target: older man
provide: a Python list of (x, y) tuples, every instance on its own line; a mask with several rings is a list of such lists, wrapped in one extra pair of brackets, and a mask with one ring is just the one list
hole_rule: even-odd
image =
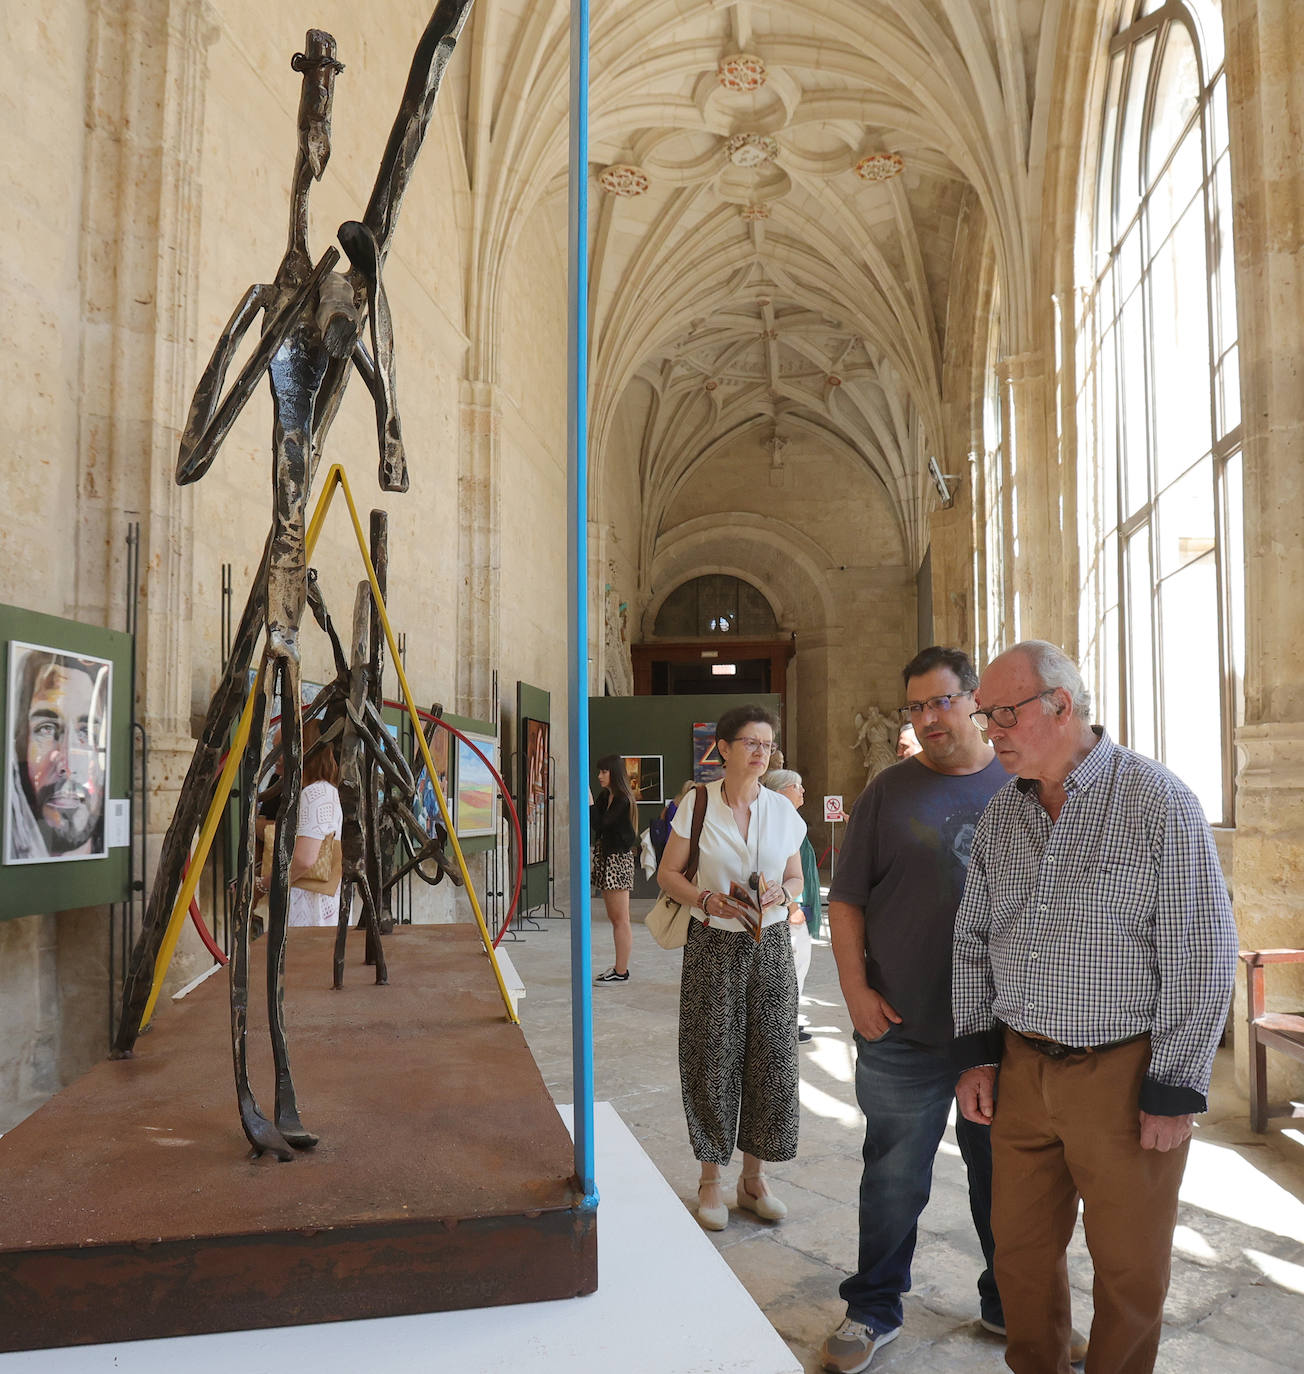
[(1192, 791), (1159, 764), (1118, 746), (1089, 718), (1090, 701), (1075, 664), (1054, 645), (1030, 640), (997, 657), (982, 676), (974, 716), (1013, 779), (997, 794), (979, 822), (955, 930), (953, 1002), (961, 1076), (956, 1095), (966, 1119), (992, 1123), (995, 1267), (1008, 1327), (1007, 1364), (1018, 1374), (1067, 1374), (1069, 1367), (1069, 1291), (1065, 1255), (1082, 1199), (1087, 1241), (1096, 1270), (1088, 1371), (1137, 1374), (1152, 1370), (1159, 1342), (1178, 1195), (1194, 1114), (1204, 1111), (1213, 1057), (1226, 1017), (1237, 947), (1230, 905), (1208, 824)]

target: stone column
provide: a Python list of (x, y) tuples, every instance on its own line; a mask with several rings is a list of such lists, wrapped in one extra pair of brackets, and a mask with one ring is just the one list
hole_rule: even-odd
[(590, 696), (602, 696), (604, 689), (608, 665), (607, 661), (608, 647), (606, 629), (608, 595), (607, 588), (612, 578), (609, 556), (612, 527), (606, 522), (590, 517), (587, 523), (588, 577), (588, 688)]
[(1055, 466), (1048, 440), (1047, 414), (1049, 381), (1045, 358), (1039, 350), (1008, 356), (998, 364), (1001, 407), (1007, 542), (1006, 557), (1009, 563), (1007, 622), (1009, 639), (1040, 638), (1063, 643), (1062, 600), (1058, 576), (1047, 576), (1047, 568), (1059, 566), (1061, 547)]
[(493, 672), (499, 661), (501, 585), (501, 406), (496, 387), (487, 382), (463, 381), (460, 414), (458, 501), (459, 520), (458, 563), (462, 571), (457, 634), (457, 711), (482, 719), (492, 718), (497, 704), (493, 699)]
[[(81, 397), (77, 467), (79, 532), (74, 617), (113, 628), (126, 628), (127, 524), (139, 521), (136, 712), (149, 738), (149, 833), (144, 835), (147, 889), (191, 756), (193, 494), (175, 484), (176, 445), (198, 369), (195, 344), (201, 215), (201, 161), (210, 49), (219, 31), (206, 0), (91, 0), (89, 6), (81, 242)], [(63, 1036), (59, 1068), (65, 1082), (103, 1052), (102, 1036), (89, 1030), (104, 995), (102, 913), (65, 913), (59, 918), (58, 939)], [(188, 931), (169, 972), (172, 987), (193, 975), (198, 941)]]
[[(1243, 422), (1246, 653), (1244, 725), (1238, 733), (1237, 831), (1234, 860), (1234, 898), (1242, 948), (1304, 947), (1304, 523), (1299, 516), (1304, 494), (1304, 255), (1299, 225), (1304, 199), (1304, 166), (1299, 157), (1299, 132), (1304, 123), (1304, 72), (1291, 57), (1304, 43), (1304, 9), (1292, 0), (1225, 0)], [(1304, 969), (1274, 968), (1268, 974), (1269, 1008), (1297, 1007), (1304, 996)], [(1269, 1054), (1270, 1093), (1275, 1099), (1304, 1088), (1304, 1069), (1279, 1055)], [(1245, 1008), (1243, 977), (1238, 977), (1235, 1023), (1239, 1049)], [(1236, 1067), (1243, 1083), (1248, 1066), (1241, 1050)]]
[(977, 608), (972, 604), (974, 559), (979, 555), (974, 540), (974, 466), (971, 454), (962, 460), (952, 459), (945, 464), (947, 473), (960, 474), (951, 484), (953, 498), (950, 507), (936, 507), (929, 516), (933, 602), (933, 642), (962, 648), (971, 653), (975, 652)]
[(191, 755), (191, 493), (173, 480), (178, 438), (196, 373), (193, 343), (199, 278), (200, 168), (209, 47), (218, 33), (205, 0), (139, 0), (127, 5), (96, 0), (91, 4), (86, 115), (86, 184), (82, 220), (82, 402), (78, 464), (79, 553), (75, 617), (112, 628), (125, 628), (127, 525), (140, 521), (137, 711), (150, 737), (152, 821), (165, 828)]

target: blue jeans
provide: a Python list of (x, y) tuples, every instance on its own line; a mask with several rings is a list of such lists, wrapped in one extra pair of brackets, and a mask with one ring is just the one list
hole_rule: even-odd
[[(900, 1038), (895, 1026), (881, 1039), (870, 1043), (857, 1033), (856, 1095), (866, 1121), (860, 1201), (858, 1270), (839, 1286), (850, 1318), (881, 1332), (900, 1326), (903, 1320), (902, 1293), (909, 1291), (918, 1219), (929, 1199), (934, 1159), (946, 1125), (957, 1074), (946, 1057)], [(982, 1317), (1003, 1326), (1001, 1301), (992, 1272), (994, 1245), (990, 1226), (992, 1158), (989, 1127), (975, 1125), (957, 1116), (957, 1140), (967, 1168), (971, 1213), (986, 1265), (977, 1282)]]

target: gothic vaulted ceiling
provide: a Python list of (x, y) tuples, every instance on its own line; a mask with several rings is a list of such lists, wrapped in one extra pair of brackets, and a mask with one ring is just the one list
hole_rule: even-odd
[[(645, 531), (640, 561), (646, 571), (668, 505), (698, 465), (745, 434), (776, 451), (795, 435), (814, 434), (868, 466), (888, 491), (909, 557), (922, 557), (930, 498), (926, 464), (941, 442), (941, 367), (956, 237), (965, 198), (976, 197), (993, 247), (1003, 306), (1004, 345), (1017, 352), (1028, 327), (1046, 100), (1062, 0), (594, 0), (591, 63), (591, 352), (594, 489), (600, 501), (604, 463), (637, 461)], [(484, 283), (481, 311), (493, 311), (495, 271), (524, 215), (562, 186), (566, 153), (567, 5), (482, 0), (462, 102), (472, 185), (492, 186), (477, 245)], [(607, 452), (614, 418), (631, 406), (643, 439), (638, 454)]]

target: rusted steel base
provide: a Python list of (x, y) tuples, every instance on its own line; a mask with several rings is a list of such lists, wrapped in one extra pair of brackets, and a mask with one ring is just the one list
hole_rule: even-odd
[[(570, 1141), (519, 1030), (507, 1020), (473, 926), (398, 927), (387, 940), (391, 984), (378, 988), (361, 962), (364, 932), (351, 932), (345, 988), (331, 991), (331, 930), (291, 930), (287, 963), (287, 1018), (301, 1114), (322, 1144), (287, 1164), (252, 1158), (239, 1126), (232, 1084), (225, 979), (219, 975), (158, 1017), (131, 1060), (103, 1062), (0, 1140), (0, 1350), (18, 1350), (569, 1298), (597, 1289), (595, 1215), (578, 1210)], [(264, 1033), (250, 1025), (253, 1082), (271, 1109), (270, 1057)], [(263, 986), (260, 965), (249, 984)]]

